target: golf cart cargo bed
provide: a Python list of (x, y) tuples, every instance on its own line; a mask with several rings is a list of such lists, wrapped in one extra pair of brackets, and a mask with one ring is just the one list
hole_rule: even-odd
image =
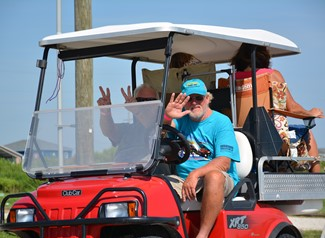
[[(259, 201), (272, 201), (295, 200), (310, 200), (325, 199), (325, 173), (293, 173), (271, 172), (263, 171), (263, 165), (266, 160), (271, 160), (271, 157), (262, 157), (259, 162), (258, 173), (259, 197)], [(283, 157), (272, 157), (272, 160), (283, 160)], [(302, 160), (309, 160), (312, 158), (296, 158)]]

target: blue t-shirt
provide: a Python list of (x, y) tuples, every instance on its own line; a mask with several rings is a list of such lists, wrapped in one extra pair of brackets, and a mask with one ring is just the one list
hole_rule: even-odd
[(227, 172), (233, 180), (235, 186), (239, 180), (235, 162), (240, 162), (239, 151), (232, 124), (228, 117), (213, 110), (211, 115), (203, 121), (199, 122), (192, 121), (188, 115), (185, 116), (179, 119), (174, 120), (176, 127), (188, 140), (191, 146), (191, 154), (188, 160), (176, 167), (179, 176), (185, 179), (192, 170), (204, 166), (212, 160), (221, 156), (225, 156), (231, 159), (230, 169)]

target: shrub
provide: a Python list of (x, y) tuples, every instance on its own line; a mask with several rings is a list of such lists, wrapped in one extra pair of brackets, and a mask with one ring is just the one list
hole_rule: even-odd
[(40, 184), (44, 182), (45, 181), (40, 181), (33, 179), (32, 179), (25, 174), (22, 169), (21, 164), (16, 164), (4, 159), (0, 159), (0, 192), (7, 193), (27, 192), (35, 190)]

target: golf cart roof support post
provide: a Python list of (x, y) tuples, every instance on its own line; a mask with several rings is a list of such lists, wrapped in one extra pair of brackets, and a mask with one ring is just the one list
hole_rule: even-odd
[[(254, 138), (260, 138), (259, 133), (259, 127), (257, 124), (259, 123), (257, 115), (257, 94), (256, 75), (256, 45), (252, 45), (251, 52), (251, 63), (252, 81), (252, 96), (253, 103), (252, 101), (253, 109), (253, 116)], [(255, 148), (255, 151), (258, 151), (259, 145), (259, 141), (256, 141), (258, 142), (254, 144)]]
[[(256, 47), (257, 46), (253, 45), (251, 53), (251, 59), (252, 77), (252, 84), (253, 102), (253, 108), (256, 108), (257, 106), (257, 95), (256, 78)], [(255, 115), (256, 117), (256, 114)]]
[[(169, 73), (169, 65), (171, 60), (172, 50), (172, 46), (173, 42), (174, 32), (170, 32), (167, 39), (167, 42), (165, 50), (165, 54), (164, 71), (164, 76), (162, 85), (161, 100), (163, 104), (164, 105), (165, 105), (166, 95), (167, 82)], [(164, 107), (162, 113), (161, 117), (161, 121), (160, 125), (162, 125), (164, 120)]]
[(139, 58), (137, 57), (132, 60), (131, 68), (131, 72), (132, 88), (132, 92), (134, 92), (134, 91), (137, 86), (136, 71), (136, 65), (139, 60)]
[(42, 60), (37, 60), (37, 68), (38, 66), (41, 70), (40, 74), (38, 87), (34, 111), (39, 111), (41, 102), (43, 87), (45, 75), (45, 73), (47, 66), (47, 61), (49, 49), (49, 47), (45, 47), (43, 54), (43, 56)]
[(233, 121), (233, 126), (236, 127), (237, 123), (236, 99), (236, 86), (235, 88), (236, 76), (235, 77), (236, 70), (234, 65), (233, 65), (231, 70), (232, 71), (228, 72), (230, 80), (229, 84), (230, 88), (230, 101), (232, 110), (231, 110)]

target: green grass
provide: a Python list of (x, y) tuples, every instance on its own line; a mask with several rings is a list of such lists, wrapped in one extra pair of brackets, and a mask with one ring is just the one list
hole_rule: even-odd
[(302, 234), (303, 238), (320, 238), (321, 236), (322, 231), (306, 231), (302, 232)]
[(0, 238), (14, 238), (19, 237), (14, 234), (11, 234), (3, 232), (0, 232)]
[(0, 159), (0, 192), (5, 193), (15, 193), (25, 191), (31, 191), (37, 188), (43, 182), (38, 180), (32, 179), (26, 175), (27, 174), (23, 172), (21, 164), (16, 164), (4, 159)]
[[(36, 180), (27, 176), (25, 172), (23, 172), (21, 164), (16, 164), (4, 159), (0, 158), (0, 203), (4, 197), (8, 194), (24, 192), (29, 192), (34, 190), (41, 184), (45, 182), (43, 181)], [(16, 199), (9, 199), (6, 204), (6, 207), (10, 207)]]
[[(4, 159), (0, 158), (0, 203), (4, 196), (8, 194), (14, 193), (25, 192), (29, 192), (35, 190), (38, 186), (45, 181), (39, 181), (31, 178), (27, 176), (25, 172), (23, 172), (21, 164), (16, 164)], [(0, 238), (16, 238), (16, 235), (3, 232), (0, 232)], [(6, 207), (11, 207), (12, 203), (17, 199), (9, 199), (7, 202)]]

